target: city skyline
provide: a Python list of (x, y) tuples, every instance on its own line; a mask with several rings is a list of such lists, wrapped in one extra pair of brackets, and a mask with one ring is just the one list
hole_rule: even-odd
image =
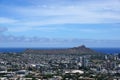
[(28, 0), (11, 0), (13, 1), (7, 0), (0, 0), (0, 47), (69, 47), (78, 46), (83, 44), (89, 47), (120, 47), (120, 36), (119, 38), (120, 32), (120, 5), (120, 0), (99, 0), (101, 1), (95, 0), (90, 0), (92, 1), (86, 0), (57, 0)]

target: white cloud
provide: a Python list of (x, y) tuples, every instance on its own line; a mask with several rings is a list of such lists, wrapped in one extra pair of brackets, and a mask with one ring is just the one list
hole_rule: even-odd
[[(24, 29), (27, 27), (30, 27), (29, 30), (31, 30), (31, 27), (41, 26), (44, 26), (54, 24), (89, 24), (106, 23), (120, 23), (120, 4), (119, 6), (120, 2), (119, 0), (115, 0), (95, 1), (97, 0), (88, 1), (84, 2), (86, 1), (79, 2), (81, 1), (77, 0), (76, 0), (73, 5), (71, 0), (71, 2), (66, 0), (58, 1), (57, 2), (57, 3), (49, 3), (53, 5), (44, 4), (37, 0), (34, 3), (38, 4), (38, 5), (33, 5), (25, 7), (26, 6), (17, 6), (8, 8), (6, 9), (11, 9), (8, 11), (14, 12), (13, 15), (15, 14), (15, 15), (19, 16), (18, 20), (11, 19), (2, 17), (0, 19), (0, 23), (6, 23), (14, 25), (23, 27), (26, 26)], [(64, 3), (68, 5), (62, 5), (61, 2), (66, 2)], [(51, 2), (51, 1), (46, 0), (49, 1), (45, 3)], [(53, 0), (52, 0), (52, 2), (55, 1)], [(39, 5), (40, 3), (42, 4), (40, 5)], [(32, 2), (34, 1), (29, 1)], [(19, 28), (21, 29), (23, 28)]]
[(5, 23), (9, 24), (12, 24), (17, 22), (17, 20), (4, 17), (0, 17), (0, 24), (7, 24)]
[(2, 33), (8, 30), (6, 27), (0, 27), (0, 33)]
[[(41, 31), (58, 31), (61, 29), (65, 31), (70, 30), (74, 32), (76, 31), (78, 32), (91, 33), (96, 32), (107, 33), (107, 29), (103, 30), (104, 29), (98, 30), (97, 28), (97, 30), (89, 28), (85, 29), (87, 28), (80, 29), (76, 28), (73, 30), (69, 28), (69, 25), (67, 28), (63, 27), (53, 27), (49, 25), (73, 24), (92, 24), (115, 23), (120, 23), (120, 0), (90, 0), (92, 1), (86, 0), (64, 0), (45, 0), (48, 2), (41, 2), (44, 0), (38, 0), (32, 1), (34, 0), (27, 0), (33, 4), (35, 5), (23, 6), (17, 5), (9, 6), (5, 5), (5, 9), (3, 5), (2, 6), (1, 11), (4, 10), (2, 14), (3, 15), (7, 17), (0, 17), (0, 24), (9, 28), (8, 31), (9, 31), (8, 34), (10, 33), (23, 32), (25, 35), (25, 32), (33, 30), (34, 31), (38, 30)], [(56, 42), (62, 44), (63, 42), (66, 43), (82, 43), (91, 44), (96, 43), (96, 44), (100, 43), (100, 44), (104, 42), (105, 43), (110, 42), (108, 43), (112, 43), (116, 42), (119, 43), (120, 41), (110, 40), (112, 41), (107, 40), (103, 41), (104, 40), (89, 40), (83, 39), (85, 40), (77, 39), (69, 39), (71, 40), (65, 39), (52, 39), (46, 38), (24, 37), (8, 36), (3, 35), (1, 36), (0, 37), (0, 41), (2, 40), (8, 42), (21, 42), (19, 41), (26, 42), (35, 42), (37, 41), (41, 43), (42, 41), (46, 43), (46, 42), (50, 42), (52, 43)], [(5, 30), (6, 32), (5, 28), (1, 27), (0, 28), (0, 32), (4, 33)], [(11, 15), (9, 19), (7, 16), (9, 15), (4, 14), (4, 12), (8, 12), (7, 14)], [(117, 28), (113, 28), (113, 33), (116, 30), (119, 30), (117, 32), (120, 30)], [(108, 32), (112, 31), (110, 28)]]
[[(71, 5), (71, 4), (66, 6), (64, 5), (59, 5), (59, 3), (57, 3), (58, 5), (45, 5), (38, 6), (20, 7), (12, 8), (14, 12), (20, 16), (22, 18), (20, 22), (16, 23), (17, 25), (28, 26), (41, 26), (55, 24), (72, 24), (88, 24), (105, 23), (119, 23), (120, 21), (120, 4), (119, 6), (120, 2), (119, 0), (108, 0), (104, 1), (92, 1), (88, 3), (88, 2), (82, 4), (78, 3), (75, 5), (76, 4)], [(9, 22), (13, 22), (15, 21), (11, 21)]]
[(15, 26), (17, 27), (12, 27), (7, 30), (10, 32), (24, 32), (28, 31), (33, 30), (33, 27), (29, 26), (30, 27), (22, 26)]
[[(62, 46), (61, 47), (79, 46), (84, 44), (85, 45), (92, 47), (104, 47), (102, 46), (107, 47), (120, 47), (119, 45), (116, 45), (120, 43), (120, 40), (102, 40), (86, 39), (66, 39), (58, 38), (60, 39), (56, 38), (51, 38), (53, 39), (49, 38), (45, 38), (33, 37), (24, 37), (26, 36), (17, 37), (12, 35), (8, 36), (2, 35), (4, 36), (0, 36), (0, 43), (2, 46), (3, 47), (9, 47), (7, 46), (11, 47), (15, 46), (13, 47), (20, 47), (18, 46), (25, 47), (41, 47), (45, 46), (43, 47), (48, 47), (49, 44), (49, 47), (54, 47), (58, 46), (58, 47)], [(51, 43), (51, 46), (50, 45)], [(31, 46), (28, 46), (29, 45)]]

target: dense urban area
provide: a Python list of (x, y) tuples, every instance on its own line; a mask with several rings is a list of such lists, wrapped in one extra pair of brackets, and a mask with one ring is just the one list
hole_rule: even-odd
[(0, 53), (0, 80), (120, 80), (120, 54), (109, 54), (99, 53), (92, 50), (83, 46), (79, 46), (81, 47), (77, 47), (68, 49), (48, 50), (37, 50), (27, 49), (26, 51), (19, 53), (10, 53), (12, 52), (6, 53)]

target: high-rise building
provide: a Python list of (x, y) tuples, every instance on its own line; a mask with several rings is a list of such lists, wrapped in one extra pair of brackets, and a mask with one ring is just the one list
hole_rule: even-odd
[(120, 54), (119, 52), (118, 57), (120, 60)]
[(82, 67), (87, 67), (88, 65), (89, 60), (88, 60), (86, 56), (83, 56), (82, 59)]

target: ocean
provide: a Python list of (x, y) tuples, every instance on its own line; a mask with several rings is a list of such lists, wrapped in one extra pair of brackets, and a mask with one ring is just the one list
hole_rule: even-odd
[[(113, 54), (120, 53), (120, 48), (92, 48), (90, 49), (97, 51), (95, 52), (99, 52), (109, 54)], [(11, 52), (22, 52), (27, 49), (29, 48), (0, 48), (0, 52), (6, 52), (4, 53)], [(30, 48), (33, 49), (47, 49), (45, 50), (52, 49), (62, 49), (60, 48)]]
[(120, 48), (90, 48), (96, 51), (97, 52), (99, 52), (109, 54), (115, 54), (120, 53)]

